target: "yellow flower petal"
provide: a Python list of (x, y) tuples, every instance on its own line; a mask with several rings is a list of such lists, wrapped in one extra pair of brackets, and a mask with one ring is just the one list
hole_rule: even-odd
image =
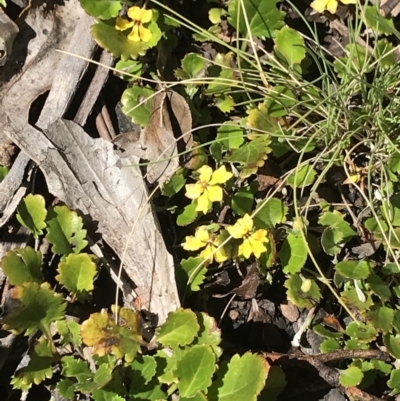
[(260, 257), (262, 253), (266, 252), (267, 249), (266, 248), (262, 241), (255, 240), (251, 237), (248, 238), (249, 245), (251, 249), (251, 252), (258, 258)]
[(248, 239), (245, 239), (241, 245), (240, 245), (238, 250), (239, 254), (239, 255), (243, 255), (246, 259), (250, 258), (250, 257), (252, 253), (252, 248), (250, 243)]
[(357, 2), (357, 0), (340, 0), (341, 2), (342, 3), (347, 5), (350, 4), (356, 4)]
[(116, 19), (115, 26), (116, 30), (123, 31), (133, 26), (134, 23), (133, 22), (123, 18), (117, 17)]
[(183, 249), (187, 250), (188, 251), (194, 251), (198, 250), (202, 248), (206, 245), (206, 243), (193, 236), (188, 236), (185, 238), (185, 242), (182, 245)]
[(208, 199), (212, 202), (219, 202), (223, 200), (223, 193), (222, 188), (216, 185), (212, 186), (208, 186), (204, 192), (206, 194), (207, 194)]
[(251, 234), (251, 238), (257, 241), (266, 242), (268, 242), (269, 241), (267, 237), (267, 230), (263, 229), (260, 229)]
[(221, 166), (220, 168), (213, 172), (210, 182), (210, 185), (221, 184), (225, 183), (226, 182), (232, 177), (233, 177), (233, 174), (227, 171), (225, 167), (226, 166)]
[(228, 261), (228, 257), (224, 252), (222, 248), (220, 249), (215, 251), (215, 254), (214, 254), (216, 262), (221, 263), (226, 261), (227, 259)]
[(138, 42), (140, 41), (139, 30), (139, 25), (137, 24), (135, 25), (134, 25), (131, 32), (128, 36), (128, 39), (134, 42)]
[(323, 13), (326, 9), (333, 14), (336, 13), (337, 8), (338, 4), (337, 0), (314, 0), (310, 5), (315, 11), (319, 13)]
[(253, 229), (253, 221), (249, 215), (245, 214), (246, 215), (242, 218), (238, 219), (236, 223), (232, 226), (227, 228), (228, 231), (230, 235), (234, 238), (239, 239), (237, 238), (242, 238)]
[(196, 199), (204, 192), (204, 188), (202, 184), (198, 183), (194, 183), (196, 184), (187, 184), (185, 187), (186, 191), (185, 196), (189, 198), (190, 199)]
[(214, 254), (215, 250), (215, 246), (214, 248), (211, 244), (208, 244), (204, 250), (202, 251), (200, 255), (203, 259), (208, 260), (211, 262), (213, 261)]
[(195, 210), (198, 211), (203, 212), (203, 214), (206, 214), (210, 208), (210, 203), (208, 197), (206, 193), (203, 193), (202, 195), (197, 198), (197, 205)]
[(204, 165), (206, 166), (203, 166), (199, 169), (197, 171), (199, 174), (199, 181), (203, 183), (209, 183), (210, 180), (213, 172), (211, 167)]
[(152, 10), (142, 9), (142, 12), (140, 21), (143, 23), (147, 23), (151, 21), (152, 17)]
[(144, 27), (141, 24), (139, 27), (139, 35), (142, 42), (147, 42), (151, 39), (152, 35), (152, 33), (149, 29)]
[(133, 6), (128, 9), (127, 14), (133, 21), (141, 21), (142, 11), (142, 9), (141, 8), (137, 6)]
[(197, 228), (195, 234), (196, 239), (197, 239), (205, 244), (207, 243), (207, 242), (210, 238), (210, 234), (206, 227), (207, 226), (201, 226)]

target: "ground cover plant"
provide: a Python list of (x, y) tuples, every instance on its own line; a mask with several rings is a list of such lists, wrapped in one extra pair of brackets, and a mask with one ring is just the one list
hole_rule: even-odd
[[(153, 202), (170, 228), (165, 238), (173, 239), (178, 278), (183, 306), (158, 329), (152, 343), (141, 339), (140, 314), (110, 305), (113, 315), (98, 311), (80, 323), (63, 319), (66, 306), (89, 299), (98, 267), (93, 256), (83, 253), (85, 237), (78, 215), (61, 206), (47, 212), (42, 197), (26, 197), (19, 212), (19, 221), (28, 227), (36, 239), (45, 230), (54, 254), (62, 256), (55, 280), (64, 293), (54, 291), (41, 274), (41, 256), (35, 248), (14, 249), (1, 262), (14, 291), (12, 298), (21, 304), (3, 320), (4, 328), (29, 334), (38, 329), (43, 333), (32, 352), (30, 365), (14, 375), (13, 387), (26, 390), (52, 376), (54, 363), (59, 365), (62, 378), (56, 386), (63, 397), (72, 398), (81, 392), (99, 400), (142, 400), (287, 399), (297, 396), (282, 354), (307, 361), (324, 373), (337, 368), (336, 375), (329, 383), (351, 399), (390, 399), (400, 392), (400, 375), (396, 360), (400, 357), (399, 260), (400, 235), (398, 59), (396, 17), (384, 14), (377, 3), (350, 1), (277, 2), (248, 0), (132, 3), (127, 5), (117, 1), (80, 0), (83, 8), (96, 19), (91, 30), (96, 42), (117, 57), (116, 70), (129, 85), (122, 95), (123, 112), (135, 123), (144, 127), (151, 124), (154, 104), (166, 90), (175, 93), (190, 112), (193, 128), (190, 132), (178, 121), (181, 138), (191, 137), (173, 153), (144, 158), (142, 165), (151, 176), (151, 166), (179, 160), (180, 166), (162, 179), (150, 180), (161, 188)], [(93, 348), (92, 366), (82, 357), (82, 343)], [(250, 321), (263, 323), (256, 334), (248, 329)], [(34, 311), (43, 310), (43, 316), (29, 320)], [(59, 343), (69, 350), (61, 357)], [(173, 109), (172, 97), (162, 101)], [(220, 334), (229, 346), (223, 348)], [(303, 351), (298, 356), (291, 347)]]

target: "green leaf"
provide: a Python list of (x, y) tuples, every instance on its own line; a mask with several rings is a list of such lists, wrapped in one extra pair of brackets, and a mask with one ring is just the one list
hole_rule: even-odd
[(284, 56), (289, 66), (292, 67), (296, 64), (300, 64), (304, 59), (306, 55), (306, 49), (304, 44), (304, 40), (299, 33), (295, 30), (286, 26), (285, 26), (276, 33), (275, 41), (275, 48), (280, 54)]
[(107, 364), (101, 364), (98, 368), (94, 374), (92, 380), (88, 380), (83, 383), (78, 383), (76, 386), (76, 390), (83, 393), (83, 394), (87, 394), (91, 393), (95, 390), (104, 387), (112, 378), (112, 368)]
[(320, 348), (321, 353), (327, 353), (338, 350), (341, 350), (342, 348), (338, 341), (337, 340), (332, 338), (327, 338), (329, 339), (326, 339), (321, 343)]
[(195, 210), (197, 206), (195, 202), (192, 202), (192, 203), (186, 206), (180, 215), (178, 215), (177, 220), (177, 225), (180, 226), (185, 226), (191, 223), (197, 218), (198, 212)]
[(394, 335), (389, 333), (383, 336), (383, 338), (384, 344), (387, 349), (387, 350), (394, 358), (399, 359), (400, 357), (400, 334), (398, 334)]
[(243, 129), (237, 124), (230, 122), (225, 122), (218, 128), (217, 133), (216, 141), (218, 141), (221, 145), (224, 150), (227, 151), (240, 148), (244, 141), (244, 133)]
[(362, 380), (364, 375), (362, 371), (358, 368), (354, 366), (352, 366), (342, 371), (341, 370), (339, 380), (340, 384), (347, 387), (351, 387), (356, 386), (360, 384)]
[(4, 328), (11, 330), (15, 330), (20, 333), (25, 331), (25, 335), (29, 335), (37, 329), (41, 329), (50, 340), (52, 337), (50, 331), (50, 324), (55, 321), (65, 319), (66, 302), (64, 304), (62, 295), (57, 294), (53, 291), (48, 283), (39, 284), (32, 282), (25, 282), (22, 286), (14, 287), (11, 292), (11, 298), (19, 306), (3, 318)]
[(162, 195), (169, 197), (171, 197), (178, 193), (184, 186), (186, 182), (186, 179), (184, 175), (182, 170), (178, 170), (166, 183), (165, 182), (162, 188)]
[(205, 75), (206, 64), (206, 60), (196, 53), (187, 53), (182, 60), (182, 68), (177, 70), (175, 73), (176, 76), (182, 79), (198, 78)]
[(269, 365), (265, 359), (261, 356), (249, 353), (247, 353), (242, 356), (234, 355), (231, 359), (228, 365), (228, 370), (223, 379), (223, 384), (218, 390), (218, 401), (256, 401), (259, 394), (263, 388), (268, 375)]
[(118, 71), (118, 76), (122, 79), (129, 82), (134, 82), (138, 80), (138, 78), (142, 76), (143, 70), (143, 64), (140, 62), (133, 60), (120, 60), (116, 63), (115, 67)]
[(38, 341), (34, 348), (33, 352), (30, 355), (29, 364), (18, 371), (11, 381), (11, 383), (15, 389), (26, 390), (30, 388), (32, 384), (38, 385), (44, 381), (44, 380), (52, 378), (53, 374), (52, 364), (58, 359), (53, 355), (52, 348), (48, 340), (42, 336)]
[(176, 347), (190, 344), (194, 339), (199, 329), (199, 325), (195, 313), (188, 309), (179, 308), (177, 311), (169, 313), (166, 322), (156, 330), (156, 340), (165, 347)]
[(341, 293), (341, 297), (344, 302), (362, 311), (366, 310), (371, 307), (372, 304), (373, 306), (373, 301), (370, 293), (365, 293), (363, 294), (367, 297), (365, 301), (359, 299), (359, 297), (355, 288), (353, 287), (348, 287)]
[(314, 181), (316, 172), (312, 167), (311, 165), (305, 165), (297, 169), (288, 176), (287, 183), (294, 189), (305, 187), (312, 184)]
[(228, 113), (234, 110), (234, 107), (236, 104), (232, 96), (225, 94), (221, 94), (220, 96), (216, 97), (214, 102), (216, 107), (221, 111), (224, 113)]
[(255, 182), (241, 189), (233, 195), (231, 197), (231, 206), (234, 212), (238, 215), (243, 216), (247, 213), (247, 214), (251, 214), (253, 209), (254, 199), (254, 194), (257, 190), (258, 184)]
[[(83, 322), (81, 326), (81, 331), (82, 341), (88, 346), (93, 347), (92, 351), (94, 355), (103, 356), (111, 353), (119, 359), (124, 358), (127, 363), (132, 362), (139, 350), (142, 339), (141, 334), (141, 316), (139, 312), (125, 308), (118, 307), (118, 312), (119, 322), (115, 323), (115, 318), (105, 313), (95, 313), (90, 315), (89, 319)], [(112, 309), (115, 315), (116, 308), (113, 304)]]
[(392, 389), (391, 395), (394, 395), (399, 393), (400, 391), (400, 369), (393, 369), (390, 374), (390, 378), (387, 382), (388, 387)]
[(129, 366), (129, 377), (132, 383), (135, 383), (135, 387), (134, 392), (135, 394), (139, 391), (143, 390), (144, 385), (149, 383), (156, 373), (156, 369), (157, 365), (155, 358), (151, 356), (146, 355), (144, 356), (138, 356)]
[(393, 19), (390, 17), (386, 17), (382, 16), (379, 12), (378, 7), (374, 6), (368, 6), (364, 8), (365, 22), (367, 26), (371, 28), (376, 32), (382, 34), (389, 35), (393, 34), (400, 38), (400, 33), (395, 29)]
[(227, 14), (226, 10), (225, 10), (222, 8), (211, 8), (208, 13), (209, 17), (209, 19), (212, 23), (213, 24), (219, 24), (221, 21), (221, 17)]
[(153, 100), (151, 96), (155, 93), (151, 88), (145, 87), (134, 86), (127, 89), (123, 92), (121, 99), (123, 113), (131, 119), (133, 123), (144, 126), (148, 124), (150, 116)]
[(121, 1), (115, 0), (80, 0), (81, 5), (84, 10), (90, 15), (96, 18), (105, 19), (109, 19), (115, 17), (117, 17), (122, 7)]
[(60, 262), (57, 271), (59, 274), (54, 278), (79, 300), (84, 300), (88, 298), (88, 293), (94, 289), (94, 279), (97, 273), (97, 267), (95, 262), (94, 264), (94, 256), (84, 253), (80, 254), (70, 254)]
[(270, 112), (279, 114), (279, 112), (286, 103), (277, 103), (276, 97), (271, 94), (265, 103), (259, 103), (257, 107), (249, 110), (247, 120), (247, 125), (251, 130), (250, 137), (251, 139), (261, 135), (270, 138), (272, 134), (278, 135), (281, 131), (281, 128), (276, 118), (273, 117), (269, 114)]
[[(146, 51), (150, 48), (149, 44), (141, 41), (135, 42), (132, 41), (127, 38), (127, 31), (124, 32), (115, 30), (115, 19), (103, 21), (98, 20), (91, 28), (91, 32), (93, 37), (98, 44), (100, 46), (112, 54), (116, 58), (122, 58), (122, 60), (135, 59), (146, 54)], [(150, 30), (151, 22), (148, 27)], [(153, 24), (157, 26), (154, 22)]]
[(199, 391), (205, 391), (212, 383), (212, 377), (215, 370), (215, 364), (216, 358), (210, 346), (206, 345), (194, 345), (185, 352), (182, 358), (178, 363), (176, 372), (179, 379), (177, 386), (181, 396), (191, 398)]
[[(394, 52), (394, 46), (386, 39), (382, 39), (377, 41), (374, 51), (374, 56), (376, 60), (378, 60), (379, 65), (383, 68), (387, 69), (394, 66), (396, 62)], [(389, 161), (390, 164), (390, 158)]]
[(260, 228), (264, 228), (271, 229), (275, 228), (277, 224), (281, 224), (286, 221), (286, 217), (288, 209), (280, 199), (276, 198), (272, 198), (265, 202), (260, 202), (257, 207), (257, 213), (254, 217), (254, 221), (255, 227)]
[(288, 299), (292, 301), (297, 307), (302, 308), (306, 308), (310, 309), (313, 305), (310, 299), (319, 300), (321, 296), (320, 290), (318, 286), (314, 281), (309, 279), (307, 279), (311, 281), (311, 286), (307, 292), (304, 292), (302, 288), (303, 282), (302, 278), (297, 274), (293, 274), (285, 281), (284, 285), (287, 290), (287, 295)]
[(206, 95), (217, 95), (223, 95), (230, 92), (232, 84), (237, 81), (237, 77), (234, 71), (231, 67), (231, 63), (233, 62), (233, 52), (229, 52), (224, 54), (220, 53), (216, 54), (214, 62), (212, 66), (208, 68), (208, 74), (210, 78), (215, 77), (208, 86), (206, 91)]
[[(284, 26), (284, 19), (285, 13), (279, 11), (276, 4), (278, 0), (247, 0), (243, 1), (237, 0), (233, 0), (229, 2), (228, 11), (229, 14), (228, 21), (238, 32), (245, 36), (256, 36), (260, 38), (270, 38), (274, 37), (276, 31)], [(242, 8), (242, 4), (244, 5), (244, 9)], [(248, 25), (246, 24), (246, 20), (248, 21)]]
[(222, 350), (219, 346), (222, 340), (221, 337), (221, 331), (218, 326), (214, 318), (203, 312), (196, 314), (200, 328), (195, 342), (197, 344), (205, 344), (211, 346), (215, 355), (219, 358), (222, 354)]
[(41, 269), (42, 261), (42, 257), (41, 253), (28, 246), (25, 248), (14, 248), (14, 250), (8, 252), (1, 260), (1, 266), (11, 285), (17, 286), (21, 285), (25, 282), (35, 282), (39, 284), (44, 281), (43, 275)]
[(67, 398), (65, 399), (70, 399), (74, 398), (75, 394), (75, 390), (74, 386), (75, 384), (72, 380), (68, 379), (62, 379), (58, 381), (57, 385), (57, 389), (62, 397)]
[(360, 322), (350, 322), (346, 329), (346, 334), (352, 338), (357, 340), (359, 342), (365, 343), (369, 343), (373, 341), (376, 337), (378, 333), (373, 326)]
[(388, 284), (384, 281), (376, 274), (373, 274), (368, 277), (367, 282), (368, 283), (370, 288), (376, 296), (377, 295), (381, 300), (386, 300), (390, 299), (392, 295)]
[(269, 147), (270, 139), (265, 135), (259, 136), (253, 140), (245, 144), (238, 149), (233, 150), (231, 154), (225, 158), (230, 162), (239, 163), (242, 167), (240, 174), (241, 179), (247, 178), (258, 171), (259, 167), (263, 166), (268, 156), (267, 155), (271, 152), (271, 148)]
[(45, 206), (45, 200), (43, 196), (30, 194), (23, 198), (18, 207), (17, 219), (19, 223), (30, 231), (36, 240), (43, 233), (43, 229), (47, 226), (45, 221), (47, 213)]
[(83, 229), (83, 225), (82, 218), (74, 211), (69, 210), (67, 206), (58, 206), (49, 209), (47, 220), (47, 233), (46, 238), (52, 245), (52, 252), (61, 255), (67, 255), (73, 252), (78, 253), (87, 246), (88, 242), (85, 240), (87, 231)]
[[(191, 258), (181, 260), (181, 267), (185, 273), (187, 278), (187, 282), (189, 282), (191, 291), (195, 292), (200, 290), (200, 287), (203, 283), (205, 279), (205, 276), (207, 272), (207, 266), (202, 262), (204, 262), (203, 258), (199, 257), (189, 257)], [(202, 267), (198, 268), (202, 263), (203, 263)]]
[(55, 326), (57, 331), (61, 337), (61, 342), (64, 346), (70, 344), (76, 347), (81, 346), (82, 342), (80, 331), (80, 324), (71, 319), (67, 319), (65, 320), (60, 320), (56, 322)]
[(370, 322), (376, 329), (381, 330), (385, 334), (391, 331), (393, 319), (394, 319), (394, 310), (390, 308), (385, 306), (374, 305), (366, 312), (366, 320)]
[(317, 325), (313, 326), (313, 331), (317, 334), (322, 337), (330, 338), (339, 339), (343, 337), (343, 333), (341, 332), (331, 330), (325, 327), (324, 325), (320, 324), (315, 324)]
[(293, 92), (284, 85), (277, 85), (267, 94), (265, 104), (265, 109), (268, 115), (272, 117), (282, 117), (287, 115), (290, 110), (290, 108), (297, 104), (296, 98)]
[(289, 233), (286, 238), (282, 245), (281, 249), (278, 255), (281, 261), (283, 272), (292, 274), (300, 272), (304, 265), (307, 259), (308, 255), (302, 236), (299, 234)]
[(340, 274), (344, 277), (354, 279), (360, 279), (368, 277), (371, 273), (373, 267), (372, 263), (366, 260), (357, 261), (355, 260), (345, 260), (347, 261), (342, 261), (336, 264), (335, 269)]

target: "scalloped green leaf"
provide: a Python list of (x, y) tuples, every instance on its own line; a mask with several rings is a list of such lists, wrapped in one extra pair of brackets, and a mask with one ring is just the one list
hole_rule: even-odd
[(378, 333), (373, 326), (360, 322), (350, 322), (346, 328), (346, 334), (353, 339), (355, 339), (360, 342), (369, 343), (373, 341), (376, 337)]
[(221, 94), (221, 95), (215, 98), (214, 101), (215, 105), (220, 111), (224, 113), (228, 113), (234, 110), (236, 103), (232, 96), (225, 94)]
[(46, 238), (52, 245), (52, 252), (59, 255), (67, 255), (71, 253), (78, 253), (87, 246), (88, 243), (86, 239), (87, 230), (83, 229), (83, 223), (82, 218), (78, 215), (76, 211), (71, 211), (67, 206), (55, 206), (54, 208), (50, 208), (47, 217), (47, 233)]
[(314, 182), (315, 178), (316, 172), (312, 167), (311, 165), (305, 165), (301, 167), (300, 167), (293, 172), (288, 176), (287, 183), (289, 185), (294, 189), (305, 187), (310, 185)]
[(90, 15), (96, 18), (104, 19), (108, 19), (117, 17), (122, 7), (121, 1), (117, 0), (80, 0), (80, 3), (83, 9)]
[(186, 182), (186, 178), (183, 174), (183, 170), (179, 170), (165, 183), (164, 184), (162, 188), (162, 195), (169, 197), (171, 197), (178, 193), (184, 186)]
[(259, 168), (263, 166), (271, 150), (269, 146), (271, 141), (266, 135), (262, 135), (264, 136), (259, 136), (245, 144), (238, 149), (233, 150), (231, 154), (225, 158), (227, 161), (240, 164), (242, 168), (240, 172), (240, 177), (243, 179), (247, 178), (258, 171)]
[[(112, 54), (116, 58), (120, 58), (123, 60), (136, 59), (140, 56), (144, 56), (150, 47), (149, 44), (141, 41), (135, 42), (128, 40), (127, 35), (127, 31), (123, 32), (115, 29), (115, 19), (103, 21), (98, 20), (91, 28), (91, 32), (94, 39), (98, 44), (100, 46)], [(150, 22), (149, 29), (151, 24)], [(158, 25), (154, 23), (154, 25)]]
[(233, 52), (229, 52), (224, 54), (219, 52), (215, 57), (214, 63), (208, 68), (208, 72), (209, 78), (214, 78), (207, 87), (206, 91), (206, 95), (223, 95), (227, 92), (229, 93), (231, 89), (233, 83), (237, 82), (237, 77), (233, 68), (231, 68), (231, 63), (233, 59)]
[(366, 320), (372, 324), (376, 329), (381, 331), (385, 334), (391, 331), (393, 319), (394, 319), (394, 310), (386, 306), (374, 305), (367, 311), (365, 316)]
[(281, 130), (280, 126), (276, 118), (272, 117), (269, 113), (270, 111), (274, 112), (279, 110), (273, 106), (272, 102), (276, 98), (272, 97), (270, 100), (264, 103), (259, 103), (257, 107), (252, 109), (248, 110), (247, 122), (247, 126), (251, 129), (250, 138), (254, 138), (265, 135), (268, 137), (272, 134), (279, 134)]
[(335, 270), (344, 277), (354, 279), (360, 279), (368, 277), (372, 271), (373, 265), (370, 261), (366, 260), (347, 260), (336, 263)]
[(392, 389), (391, 395), (394, 395), (399, 393), (400, 391), (400, 369), (395, 369), (390, 372), (390, 378), (387, 382), (388, 387)]
[(217, 133), (216, 141), (220, 143), (224, 151), (228, 151), (240, 148), (244, 141), (244, 130), (237, 124), (230, 122), (225, 122), (218, 128)]
[(341, 297), (343, 301), (347, 304), (352, 306), (360, 310), (360, 311), (364, 311), (371, 307), (374, 303), (372, 299), (371, 295), (369, 292), (365, 293), (364, 294), (366, 298), (365, 301), (359, 299), (359, 297), (355, 288), (353, 287), (348, 287), (342, 292), (341, 293)]
[(79, 254), (70, 254), (59, 263), (57, 271), (59, 274), (54, 278), (79, 300), (83, 300), (87, 299), (89, 294), (94, 288), (94, 279), (97, 273), (97, 266), (94, 260), (94, 256), (84, 253)]
[(255, 227), (260, 228), (264, 228), (271, 229), (275, 228), (277, 224), (281, 224), (285, 222), (288, 209), (280, 199), (276, 198), (272, 198), (265, 202), (260, 202), (257, 207), (257, 214), (253, 217)]
[(42, 336), (38, 341), (30, 355), (30, 359), (28, 365), (20, 369), (12, 379), (11, 383), (15, 389), (28, 390), (32, 384), (38, 385), (47, 379), (51, 379), (53, 375), (53, 371), (52, 364), (58, 359), (54, 354), (53, 356), (52, 348), (48, 340)]
[(400, 34), (395, 28), (393, 20), (390, 16), (386, 17), (382, 16), (379, 12), (379, 9), (375, 6), (367, 6), (364, 10), (365, 22), (368, 27), (373, 29), (375, 33), (376, 32), (381, 34), (388, 35), (395, 34), (400, 39)]
[[(197, 53), (187, 53), (184, 57), (181, 64), (181, 68), (175, 71), (175, 76), (184, 80), (196, 78), (200, 77), (205, 75), (206, 65), (207, 67), (206, 60)], [(194, 85), (195, 84), (189, 84)]]
[(222, 350), (219, 346), (222, 340), (221, 335), (221, 331), (218, 326), (214, 318), (203, 312), (196, 314), (200, 328), (198, 332), (197, 337), (194, 342), (197, 344), (205, 344), (211, 346), (215, 355), (219, 358), (222, 354)]
[(389, 333), (383, 336), (383, 338), (384, 344), (387, 349), (387, 350), (394, 358), (399, 359), (400, 359), (400, 334), (396, 334), (394, 335)]
[(295, 30), (289, 27), (285, 26), (277, 32), (274, 40), (275, 44), (274, 49), (280, 53), (285, 59), (290, 67), (292, 67), (296, 64), (300, 64), (304, 59), (306, 55), (306, 48), (302, 36)]
[[(264, 0), (254, 1), (248, 0), (244, 1), (236, 0), (229, 1), (228, 12), (228, 22), (240, 33), (245, 36), (251, 35), (261, 38), (271, 38), (275, 36), (275, 32), (284, 26), (284, 21), (285, 13), (277, 9), (277, 4), (278, 0)], [(242, 8), (242, 4), (244, 5), (244, 9)]]
[(116, 63), (115, 67), (118, 71), (117, 75), (122, 79), (129, 82), (134, 82), (138, 80), (138, 78), (142, 76), (143, 70), (143, 65), (142, 63), (135, 60), (120, 60)]
[(367, 282), (369, 286), (373, 293), (383, 300), (387, 300), (391, 298), (392, 295), (388, 283), (384, 282), (377, 274), (373, 274), (368, 277)]
[(11, 251), (7, 252), (1, 261), (1, 267), (4, 273), (7, 277), (11, 285), (17, 286), (21, 285), (25, 282), (35, 282), (39, 284), (43, 282), (44, 279), (41, 268), (42, 264), (42, 256), (40, 251), (36, 251), (28, 245), (26, 248), (15, 248)]
[(32, 282), (25, 282), (22, 286), (14, 287), (11, 291), (11, 299), (19, 306), (3, 318), (4, 329), (12, 330), (29, 335), (36, 330), (39, 329), (43, 331), (48, 339), (52, 338), (50, 331), (50, 324), (55, 321), (64, 319), (65, 315), (66, 305), (61, 294), (57, 294), (53, 291), (48, 283), (39, 284)]
[(45, 200), (43, 196), (30, 194), (21, 200), (21, 201), (17, 209), (17, 214), (16, 216), (19, 223), (30, 231), (36, 240), (43, 233), (43, 229), (46, 228), (46, 219), (47, 211), (45, 205)]
[(396, 62), (394, 52), (394, 46), (386, 39), (381, 39), (376, 42), (376, 46), (374, 46), (374, 56), (377, 61), (382, 68), (389, 68), (394, 66)]
[(188, 205), (183, 209), (182, 213), (178, 215), (177, 220), (177, 225), (180, 226), (186, 226), (191, 223), (197, 218), (198, 214), (199, 213), (195, 210), (197, 205), (196, 201), (193, 201), (192, 203)]
[(350, 366), (350, 367), (346, 369), (341, 371), (340, 374), (339, 380), (340, 384), (346, 387), (351, 387), (356, 386), (360, 384), (364, 376), (363, 372), (359, 368), (354, 366)]
[(256, 401), (258, 396), (263, 388), (267, 378), (270, 367), (266, 359), (258, 355), (246, 353), (242, 356), (236, 355), (233, 356), (227, 366), (228, 370), (224, 376), (222, 386), (218, 388), (218, 401)]
[(192, 343), (200, 327), (197, 321), (197, 318), (194, 312), (188, 309), (179, 308), (177, 311), (169, 313), (166, 322), (156, 330), (156, 340), (164, 346), (177, 347), (187, 345)]
[(281, 261), (283, 272), (292, 274), (300, 272), (304, 265), (308, 257), (308, 253), (301, 235), (293, 233), (289, 233), (286, 238), (282, 245), (281, 249), (278, 255)]
[(251, 214), (253, 209), (254, 199), (254, 195), (258, 188), (258, 183), (254, 182), (247, 186), (242, 188), (231, 196), (231, 206), (234, 212), (238, 215), (243, 216), (247, 213), (247, 214)]
[[(186, 282), (189, 282), (191, 291), (195, 292), (200, 290), (200, 287), (203, 283), (205, 279), (205, 276), (207, 272), (207, 266), (202, 262), (204, 262), (203, 258), (199, 257), (190, 257), (187, 259), (181, 259), (181, 267), (184, 271), (187, 278)], [(198, 268), (198, 267), (203, 263), (202, 267)]]
[(320, 349), (321, 353), (327, 353), (338, 350), (341, 350), (342, 348), (338, 341), (336, 339), (332, 338), (327, 338), (329, 339), (325, 339), (320, 345)]
[(286, 116), (292, 107), (298, 103), (294, 94), (287, 86), (283, 85), (276, 85), (272, 90), (268, 92), (265, 102), (265, 109), (268, 115), (275, 118), (280, 117)]
[(144, 126), (148, 124), (151, 112), (152, 105), (153, 101), (153, 97), (151, 97), (154, 93), (153, 89), (146, 87), (133, 86), (124, 91), (121, 98), (122, 108), (123, 113), (131, 119), (133, 123)]
[[(88, 346), (92, 347), (93, 354), (100, 356), (108, 355), (110, 352), (119, 359), (124, 358), (127, 363), (132, 362), (139, 350), (142, 341), (141, 332), (141, 316), (139, 312), (125, 308), (118, 307), (118, 312), (119, 322), (115, 323), (115, 318), (106, 313), (95, 313), (90, 315), (89, 319), (83, 322), (81, 326), (81, 331), (82, 341)], [(116, 309), (115, 305), (112, 305), (112, 310), (115, 314)]]
[(64, 320), (60, 320), (55, 323), (56, 330), (61, 337), (61, 344), (65, 345), (70, 344), (74, 346), (81, 346), (82, 342), (80, 331), (80, 324), (71, 319)]
[(151, 356), (145, 355), (143, 356), (139, 355), (133, 362), (129, 364), (129, 377), (132, 383), (135, 383), (135, 387), (131, 393), (131, 395), (136, 394), (143, 389), (145, 385), (149, 383), (156, 373), (157, 364), (155, 358)]
[(311, 285), (306, 293), (304, 292), (303, 281), (301, 277), (297, 274), (293, 274), (285, 281), (284, 285), (287, 290), (287, 295), (288, 299), (292, 301), (297, 307), (302, 308), (307, 308), (309, 309), (314, 306), (310, 299), (318, 300), (317, 301), (321, 299), (321, 295), (320, 290), (317, 284), (312, 279), (307, 279), (311, 281)]
[(187, 350), (183, 355), (181, 360), (177, 364), (176, 372), (179, 380), (177, 386), (182, 397), (187, 397), (189, 398), (195, 396), (198, 391), (205, 391), (211, 385), (215, 367), (216, 357), (210, 346), (202, 344), (203, 345), (194, 345)]

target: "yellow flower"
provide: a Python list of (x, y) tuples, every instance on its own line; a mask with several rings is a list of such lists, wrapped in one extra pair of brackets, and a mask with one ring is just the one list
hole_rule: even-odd
[(221, 239), (217, 236), (212, 235), (207, 229), (206, 226), (201, 226), (197, 228), (194, 236), (187, 236), (183, 245), (183, 249), (190, 251), (195, 251), (204, 248), (200, 255), (203, 259), (208, 260), (212, 263), (214, 256), (217, 263), (221, 263), (227, 260), (229, 258), (224, 253), (223, 248), (217, 249), (221, 243)]
[[(338, 4), (338, 0), (314, 0), (311, 4), (310, 6), (318, 13), (322, 13), (326, 10), (333, 14), (336, 13), (337, 8)], [(347, 5), (348, 4), (356, 4), (357, 0), (340, 0), (340, 2)]]
[(212, 168), (208, 166), (203, 166), (198, 170), (199, 174), (199, 178), (197, 183), (193, 184), (188, 184), (185, 186), (186, 190), (185, 196), (192, 200), (197, 199), (196, 211), (202, 211), (205, 215), (210, 208), (210, 203), (223, 201), (223, 192), (222, 187), (217, 184), (222, 184), (228, 181), (232, 176), (234, 175), (226, 170), (225, 166), (221, 166), (220, 168), (213, 172)]
[(151, 21), (152, 15), (152, 10), (148, 10), (146, 9), (135, 6), (130, 8), (129, 8), (127, 13), (129, 17), (132, 21), (119, 17), (116, 19), (116, 23), (115, 28), (118, 30), (123, 31), (129, 28), (133, 28), (131, 32), (128, 36), (128, 39), (134, 42), (147, 42), (152, 38), (152, 33), (149, 29), (144, 27), (143, 24)]
[(227, 228), (227, 230), (232, 237), (238, 239), (243, 238), (243, 241), (238, 250), (239, 255), (243, 255), (247, 259), (249, 259), (252, 253), (258, 258), (262, 255), (261, 254), (267, 250), (264, 244), (268, 242), (267, 234), (267, 230), (261, 229), (254, 231), (253, 226), (253, 221), (251, 217), (247, 214), (242, 218), (238, 219), (238, 220), (234, 225)]

